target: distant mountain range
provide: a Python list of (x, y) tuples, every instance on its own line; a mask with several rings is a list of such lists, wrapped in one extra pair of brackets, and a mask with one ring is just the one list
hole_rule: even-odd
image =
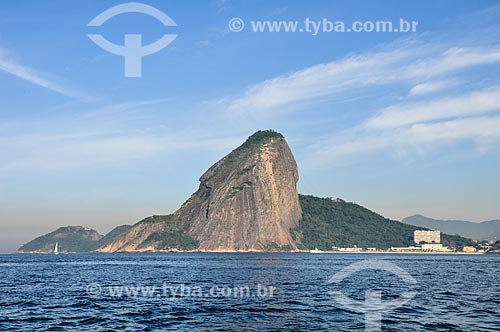
[(449, 234), (454, 234), (469, 238), (476, 240), (482, 240), (495, 241), (500, 240), (500, 220), (493, 220), (476, 223), (476, 222), (457, 220), (442, 220), (434, 219), (420, 215), (415, 215), (402, 219), (403, 223), (420, 227), (424, 227), (429, 229), (436, 230)]

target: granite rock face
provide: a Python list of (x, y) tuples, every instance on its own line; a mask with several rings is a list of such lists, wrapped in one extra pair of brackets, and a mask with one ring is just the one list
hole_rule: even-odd
[(178, 226), (198, 241), (200, 250), (214, 251), (239, 250), (245, 251), (288, 250), (297, 249), (297, 244), (292, 238), (290, 230), (297, 227), (302, 215), (296, 185), (298, 178), (297, 164), (290, 149), (283, 136), (277, 132), (270, 130), (256, 132), (243, 144), (212, 166), (201, 176), (199, 189), (174, 214), (178, 222)]

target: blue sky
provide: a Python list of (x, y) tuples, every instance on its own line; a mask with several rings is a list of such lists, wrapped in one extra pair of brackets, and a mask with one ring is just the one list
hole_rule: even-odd
[[(498, 169), (500, 158), (500, 7), (493, 1), (142, 1), (170, 15), (178, 27), (166, 27), (153, 18), (135, 13), (114, 17), (100, 27), (86, 26), (98, 13), (126, 1), (9, 1), (0, 3), (0, 251), (9, 252), (35, 236), (64, 225), (85, 225), (104, 233), (119, 224), (131, 224), (148, 215), (172, 213), (197, 187), (199, 175), (256, 130), (273, 128), (285, 134), (299, 165), (301, 193), (345, 198), (396, 220), (417, 213), (437, 218), (479, 220), (500, 218), (500, 177)], [(250, 20), (302, 21), (306, 18), (346, 22), (407, 19), (418, 21), (417, 33), (289, 33), (252, 32)], [(151, 43), (166, 33), (179, 35), (169, 46), (159, 52), (143, 58), (142, 78), (124, 78), (123, 58), (103, 51), (86, 36), (97, 32), (116, 44), (122, 44), (125, 33), (142, 34), (144, 44)], [(236, 33), (228, 30), (228, 20), (236, 16), (247, 22), (244, 30)]]

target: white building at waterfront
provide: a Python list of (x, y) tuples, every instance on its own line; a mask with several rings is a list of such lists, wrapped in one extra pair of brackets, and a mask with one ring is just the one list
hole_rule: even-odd
[(433, 231), (417, 230), (415, 231), (414, 232), (414, 241), (416, 244), (420, 244), (421, 242), (428, 243), (434, 243), (438, 244), (441, 242), (440, 239), (440, 231)]

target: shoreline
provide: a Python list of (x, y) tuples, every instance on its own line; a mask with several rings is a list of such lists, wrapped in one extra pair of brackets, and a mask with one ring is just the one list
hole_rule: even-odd
[[(335, 254), (335, 255), (358, 254), (401, 254), (406, 255), (410, 254), (425, 255), (473, 255), (496, 254), (500, 254), (500, 253), (482, 253), (474, 252), (476, 253), (456, 252), (407, 252), (385, 251), (369, 251), (349, 252), (327, 251), (321, 252), (299, 251), (236, 251), (232, 250), (224, 251), (219, 250), (217, 251), (206, 251), (195, 250), (191, 251), (178, 251), (174, 252), (170, 251), (133, 251), (111, 252), (70, 252), (60, 253), (57, 255), (78, 254), (171, 254), (194, 253), (206, 253), (210, 254), (219, 253), (225, 253), (246, 254), (250, 253), (263, 254), (277, 253), (284, 254), (289, 254), (302, 253), (314, 255)], [(12, 253), (0, 253), (0, 255), (54, 255), (53, 253), (47, 252), (16, 252)]]
[(409, 254), (438, 255), (483, 255), (487, 253), (482, 253), (474, 252), (476, 253), (456, 252), (408, 252), (386, 251), (380, 251), (372, 252), (374, 251), (348, 252), (341, 252), (325, 251), (327, 252), (323, 252), (311, 253), (312, 254)]

